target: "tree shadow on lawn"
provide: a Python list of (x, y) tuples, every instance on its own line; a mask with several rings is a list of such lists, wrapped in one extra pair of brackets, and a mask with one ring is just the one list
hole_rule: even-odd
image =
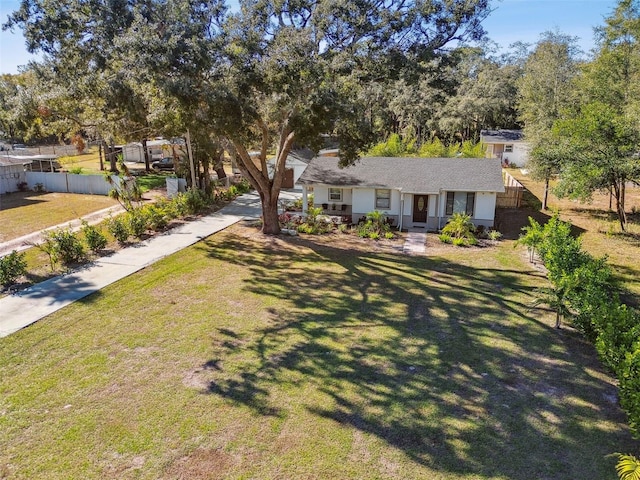
[(251, 331), (218, 330), (211, 365), (225, 365), (219, 359), (244, 358), (242, 374), (234, 375), (216, 367), (208, 392), (252, 408), (257, 414), (280, 415), (287, 406), (274, 403), (273, 397), (295, 371), (305, 384), (314, 386), (319, 394), (299, 397), (308, 412), (378, 437), (424, 468), (458, 475), (476, 475), (514, 479), (570, 478), (599, 479), (611, 476), (615, 460), (604, 457), (616, 451), (633, 451), (633, 445), (617, 402), (617, 390), (603, 373), (593, 348), (571, 329), (553, 330), (549, 318), (535, 318), (541, 311), (529, 312), (527, 295), (544, 277), (535, 273), (464, 266), (435, 258), (357, 252), (319, 246), (301, 239), (290, 241), (306, 249), (283, 247), (273, 248), (267, 255), (256, 252), (248, 242), (227, 237), (223, 242), (207, 241), (210, 257), (249, 267), (251, 274), (244, 287), (248, 293), (278, 300), (280, 306), (271, 309), (270, 326)]
[(41, 203), (46, 203), (47, 199), (38, 199), (37, 196), (42, 196), (47, 194), (47, 192), (38, 192), (29, 191), (25, 192), (13, 192), (0, 195), (0, 211), (5, 211), (14, 208), (18, 208)]

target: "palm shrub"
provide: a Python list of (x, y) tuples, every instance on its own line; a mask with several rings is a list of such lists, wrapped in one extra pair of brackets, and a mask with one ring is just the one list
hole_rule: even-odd
[(323, 209), (319, 207), (309, 207), (307, 211), (307, 215), (304, 222), (297, 227), (299, 233), (318, 234), (326, 233), (332, 229), (333, 225), (320, 220), (319, 217), (322, 213)]
[(620, 480), (640, 480), (640, 461), (635, 456), (631, 455), (618, 454), (619, 459), (616, 465), (616, 472)]
[(451, 235), (441, 233), (441, 234), (438, 235), (439, 240), (443, 243), (450, 244), (453, 242), (453, 237), (452, 239)]
[(89, 224), (86, 220), (82, 220), (82, 232), (88, 247), (92, 252), (96, 253), (105, 248), (107, 244), (107, 239), (97, 227)]
[(451, 217), (448, 222), (440, 233), (451, 236), (455, 245), (463, 245), (468, 244), (469, 240), (475, 239), (474, 233), (476, 229), (475, 225), (471, 222), (471, 217), (465, 213), (454, 213)]
[[(359, 224), (357, 228), (357, 234), (363, 238), (367, 238), (378, 239), (382, 237), (388, 238), (393, 238), (393, 233), (391, 232), (391, 228), (386, 217), (383, 212), (375, 210), (366, 214), (366, 218), (365, 222)], [(386, 235), (391, 233), (390, 237)]]
[(14, 284), (19, 277), (25, 274), (27, 265), (24, 253), (18, 253), (15, 249), (12, 252), (0, 258), (0, 285), (5, 287)]

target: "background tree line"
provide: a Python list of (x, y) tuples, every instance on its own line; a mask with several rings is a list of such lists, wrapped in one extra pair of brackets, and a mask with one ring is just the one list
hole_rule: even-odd
[[(395, 135), (416, 150), (436, 139), (445, 146), (478, 141), (481, 128), (523, 128), (531, 149), (530, 169), (535, 176), (547, 181), (558, 176), (557, 194), (587, 201), (595, 191), (611, 191), (622, 230), (626, 229), (625, 188), (640, 179), (638, 148), (640, 137), (639, 19), (638, 0), (623, 0), (597, 33), (598, 46), (589, 57), (579, 50), (576, 39), (557, 32), (544, 32), (536, 45), (516, 44), (500, 55), (481, 27), (490, 10), (487, 0), (410, 2), (304, 0), (298, 1), (243, 0), (233, 12), (223, 0), (148, 0), (137, 2), (94, 0), (24, 0), (3, 26), (23, 28), (29, 49), (44, 53), (44, 60), (18, 75), (4, 75), (0, 80), (0, 129), (13, 139), (69, 138), (78, 133), (110, 142), (139, 140), (158, 135), (179, 137), (189, 130), (196, 144), (201, 171), (220, 163), (224, 150), (238, 159), (238, 166), (261, 195), (266, 233), (278, 233), (277, 198), (284, 175), (284, 161), (294, 145), (320, 148), (320, 133), (338, 137), (345, 166), (371, 147)], [(269, 177), (266, 166), (267, 156), (276, 156), (275, 176)]]

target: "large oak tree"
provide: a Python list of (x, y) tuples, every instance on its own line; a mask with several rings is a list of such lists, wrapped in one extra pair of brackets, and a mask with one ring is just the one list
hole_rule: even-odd
[[(480, 39), (484, 33), (480, 24), (488, 13), (488, 0), (241, 0), (239, 10), (230, 12), (222, 2), (211, 0), (36, 0), (22, 0), (20, 9), (11, 16), (8, 25), (23, 27), (30, 51), (40, 51), (59, 68), (64, 81), (87, 77), (105, 96), (110, 93), (114, 108), (133, 106), (147, 86), (175, 100), (185, 124), (205, 124), (237, 156), (240, 169), (260, 194), (263, 211), (263, 233), (278, 233), (277, 201), (284, 177), (286, 158), (295, 144), (318, 148), (321, 133), (333, 133), (339, 138), (343, 163), (356, 161), (360, 148), (370, 140), (365, 108), (358, 94), (362, 86), (395, 75), (407, 65), (432, 58), (451, 42)], [(268, 176), (267, 157), (275, 151), (274, 177)], [(259, 153), (253, 157), (249, 152), (256, 147)]]

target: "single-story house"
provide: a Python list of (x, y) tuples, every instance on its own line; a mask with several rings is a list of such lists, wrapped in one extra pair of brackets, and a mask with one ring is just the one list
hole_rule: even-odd
[(25, 169), (33, 162), (30, 158), (18, 156), (12, 156), (2, 155), (0, 158), (0, 194), (18, 191), (19, 189), (18, 185), (26, 181)]
[(519, 167), (524, 167), (528, 159), (528, 146), (524, 139), (522, 130), (513, 130), (502, 129), (498, 130), (481, 130), (480, 141), (486, 145), (486, 154), (487, 158), (499, 158), (504, 166), (514, 164)]
[[(314, 155), (313, 151), (306, 149), (297, 149), (290, 152), (286, 160), (285, 167), (285, 178), (283, 182), (282, 188), (295, 189), (300, 189), (303, 187), (297, 183), (299, 179), (307, 167)], [(269, 171), (269, 177), (272, 179), (275, 167), (275, 157), (267, 160), (267, 167)]]
[(307, 168), (298, 181), (303, 188), (303, 212), (308, 210), (308, 192), (311, 187), (314, 193), (313, 206), (322, 208), (324, 213), (351, 217), (352, 222), (356, 223), (369, 212), (376, 210), (383, 212), (399, 228), (422, 228), (433, 230), (441, 229), (453, 214), (458, 212), (469, 214), (476, 226), (494, 226), (496, 195), (505, 191), (500, 160), (496, 159), (461, 158), (369, 157), (363, 158), (350, 167), (340, 168), (338, 157), (316, 157), (311, 160)]

